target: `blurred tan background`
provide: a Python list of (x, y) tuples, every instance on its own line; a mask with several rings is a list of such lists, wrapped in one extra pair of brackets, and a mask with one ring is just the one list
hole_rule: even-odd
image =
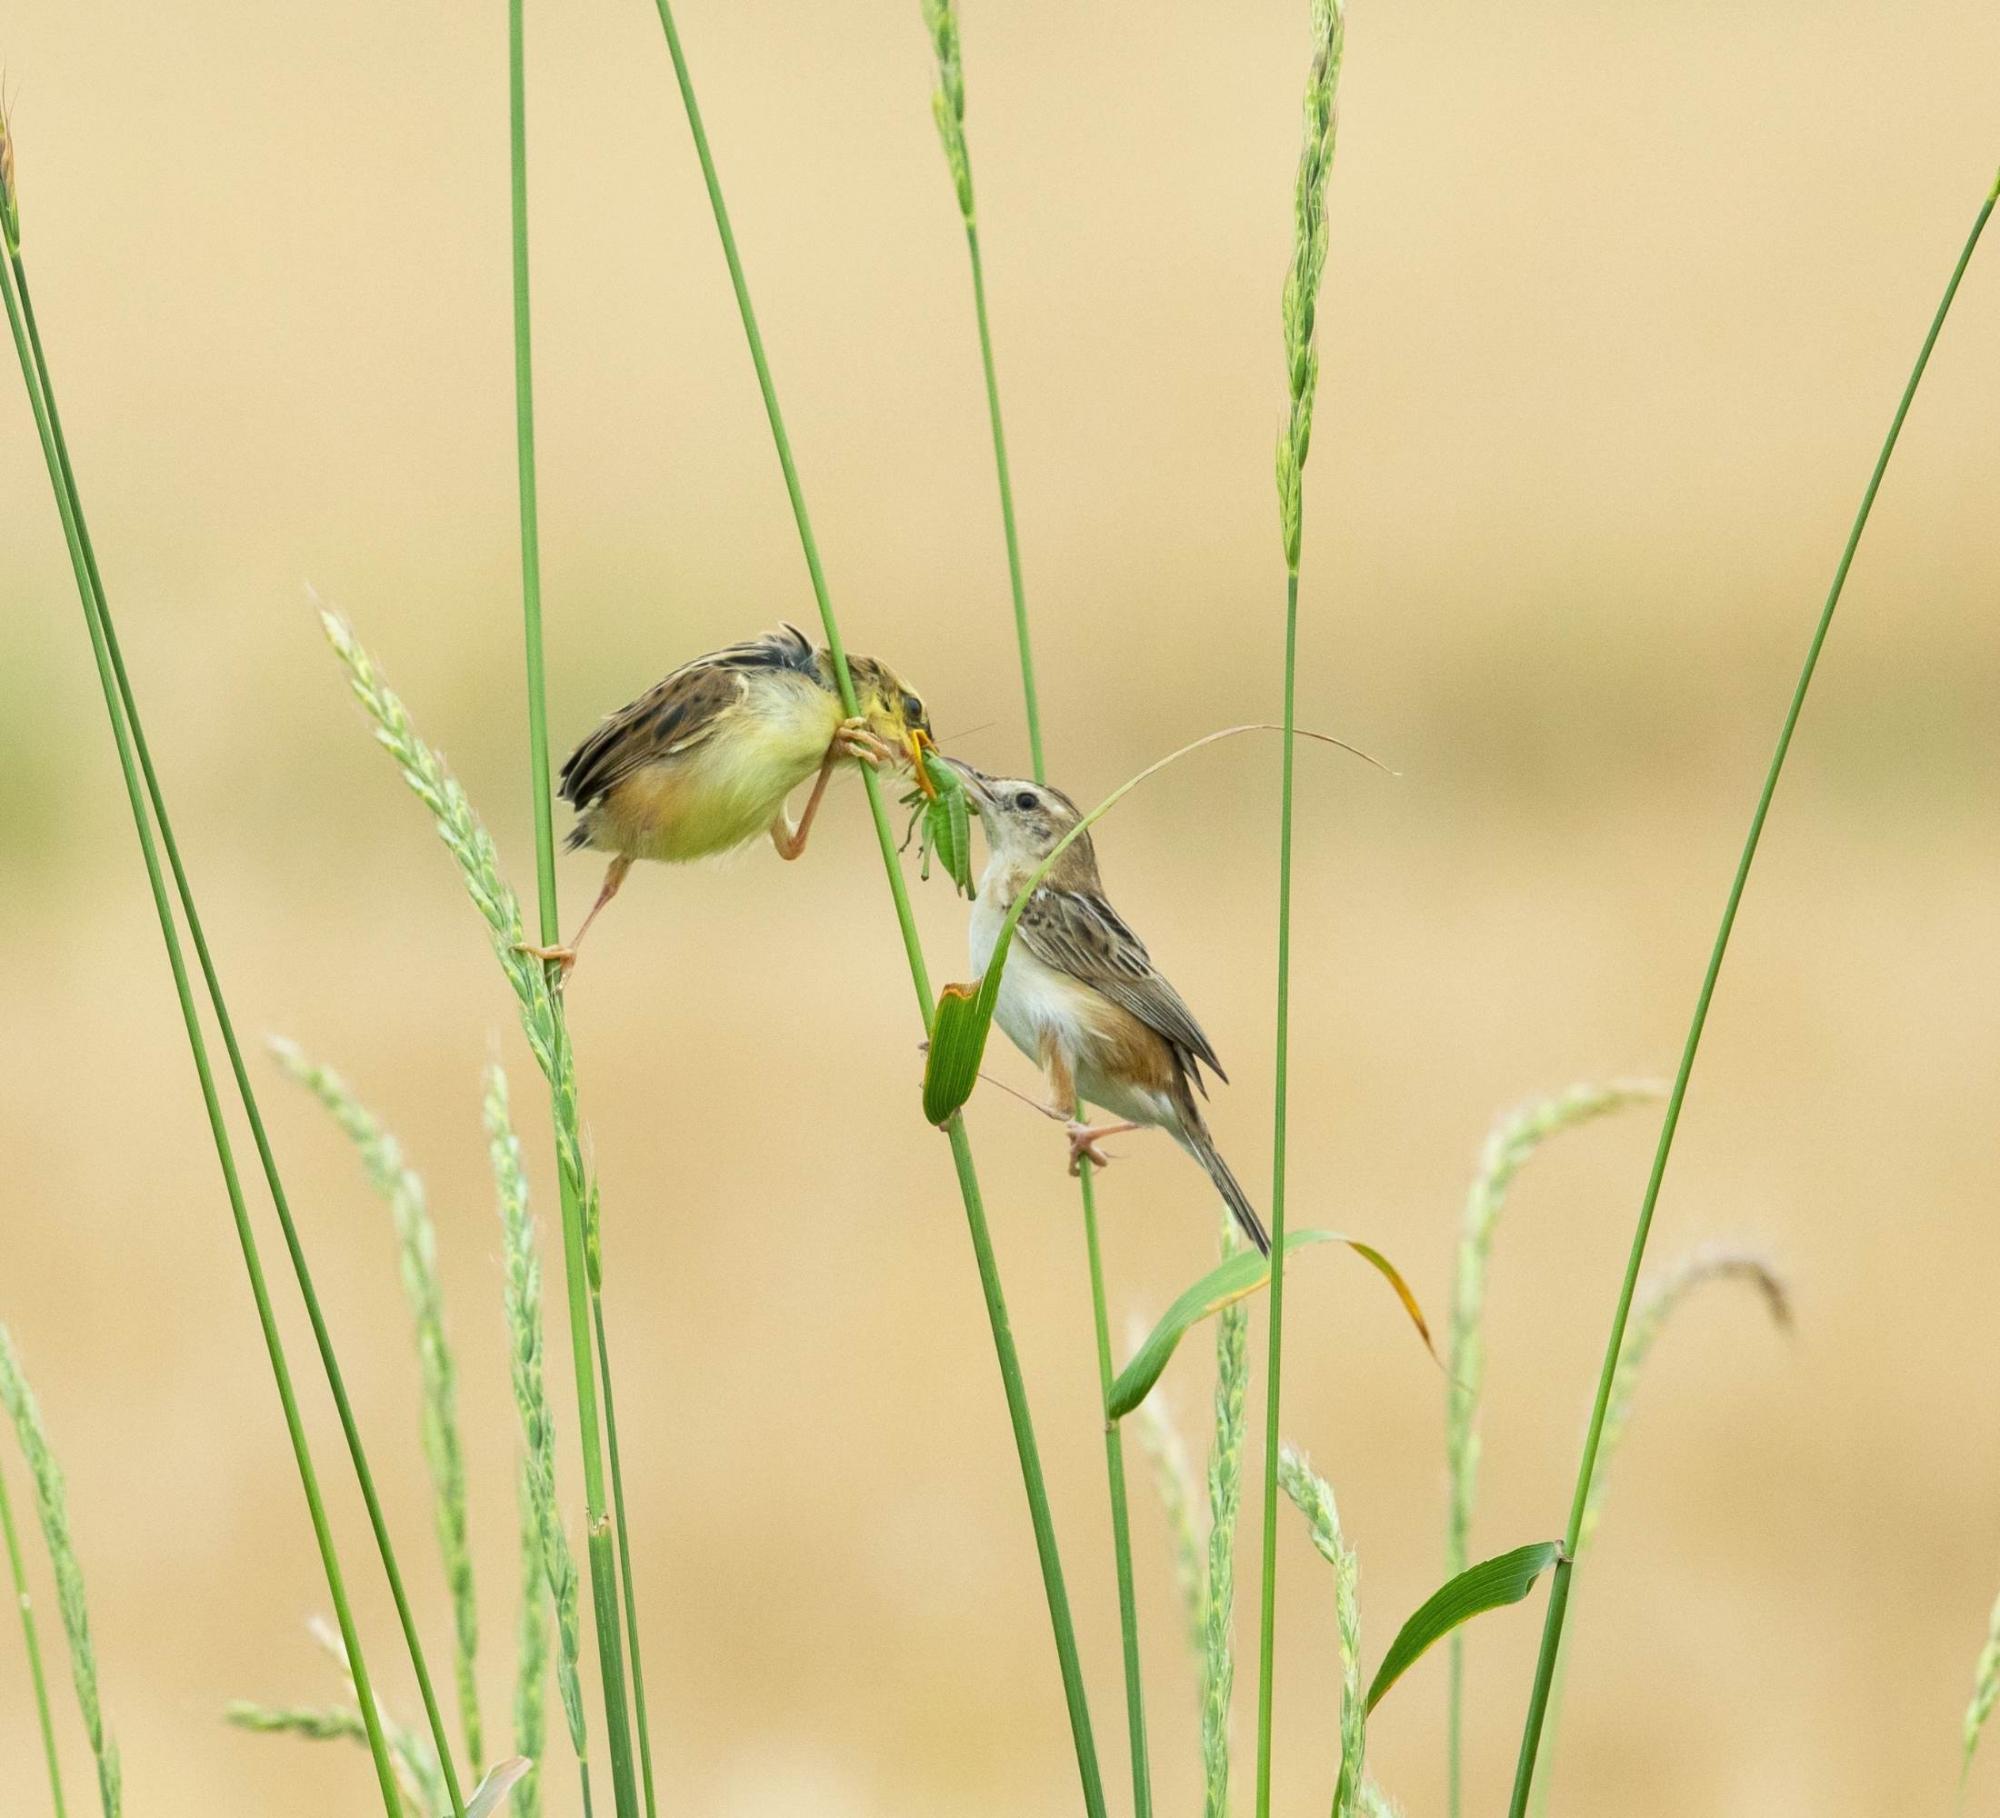
[[(1798, 655), (1916, 343), (1998, 156), (2000, 14), (1980, 0), (1643, 8), (1356, 5), (1352, 18), (1308, 487), (1300, 718), (1359, 741), (1402, 773), (1301, 756), (1293, 1218), (1339, 1223), (1387, 1246), (1439, 1318), (1471, 1159), (1493, 1113), (1579, 1078), (1669, 1072)], [(302, 602), (310, 580), (351, 613), (530, 881), (513, 512), (503, 8), (16, 1), (1, 33), (30, 266), (116, 610), (238, 1017), (335, 1062), (402, 1132), (438, 1214), (463, 1382), (486, 1637), (489, 1726), (503, 1729), (513, 1613), (510, 1412), (477, 1073), (497, 1039), (514, 1067), (540, 1184), (549, 1176), (528, 1060), (447, 861), (369, 743)], [(1661, 1261), (1711, 1237), (1767, 1246), (1796, 1290), (1788, 1346), (1731, 1290), (1691, 1306), (1662, 1345), (1580, 1582), (1557, 1812), (1837, 1814), (1948, 1808), (1970, 1670), (2000, 1580), (2000, 246), (1973, 269), (1880, 505), (1764, 848), (1655, 1232)], [(947, 1155), (916, 1106), (918, 1028), (858, 788), (835, 799), (809, 858), (637, 877), (594, 938), (571, 1001), (606, 1205), (622, 1416), (667, 1808), (718, 1816), (1072, 1812), (1073, 1766), (1012, 1448)], [(347, 1815), (375, 1797), (361, 1752), (239, 1737), (217, 1721), (233, 1696), (316, 1703), (330, 1695), (303, 1621), (326, 1602), (173, 1006), (30, 420), (11, 373), (0, 383), (0, 1289), (67, 1470), (134, 1811)], [(1093, 798), (1157, 753), (1279, 704), (1278, 301), (1305, 57), (1304, 5), (972, 6), (965, 26), (979, 197), (1056, 780)], [(684, 24), (837, 599), (853, 646), (919, 680), (954, 748), (990, 768), (1025, 761), (963, 244), (928, 114), (928, 49), (914, 4), (688, 4)], [(531, 8), (533, 227), (553, 736), (561, 747), (673, 662), (812, 606), (652, 8)], [(1498, 1239), (1481, 1550), (1558, 1529), (1651, 1136), (1650, 1112), (1567, 1139), (1524, 1177)], [(1260, 1198), (1268, 1183), (1275, 743), (1240, 740), (1137, 795), (1101, 838), (1119, 902), (1206, 1021), (1231, 1070), (1217, 1135)], [(1291, 1325), (1288, 1428), (1333, 1474), (1362, 1562), (1371, 1658), (1441, 1572), (1440, 1384), (1386, 1298), (1337, 1257), (1301, 1268)], [(1116, 1629), (1082, 1243), (1058, 1141), (1018, 1106), (983, 1095), (972, 1124), (1048, 1464), (1115, 1811), (1126, 1801)], [(281, 1153), (435, 1650), (444, 1622), (387, 1224), (339, 1139), (273, 1075)], [(1211, 1255), (1214, 1207), (1162, 1138), (1129, 1139), (1104, 1191), (1115, 1321), (1156, 1311)], [(1279, 1803), (1324, 1809), (1336, 1697), (1330, 1582), (1289, 1517), (1284, 1528)], [(1193, 1677), (1181, 1647), (1160, 1520), (1135, 1496), (1157, 1783), (1163, 1812), (1194, 1809)], [(1505, 1798), (1539, 1616), (1489, 1618), (1474, 1634), (1471, 1809)], [(288, 1287), (280, 1295), (375, 1666), (408, 1711), (408, 1682)], [(1442, 1809), (1442, 1665), (1384, 1707), (1372, 1762), (1414, 1814)], [(0, 1808), (44, 1810), (26, 1686), (0, 1637)], [(963, 910), (936, 882), (919, 894), (940, 978), (963, 972)], [(1247, 1756), (1254, 1542), (1242, 1547), (1238, 1740)], [(1206, 1344), (1167, 1379), (1191, 1438), (1209, 1387)], [(587, 905), (595, 860), (565, 862), (566, 912)]]

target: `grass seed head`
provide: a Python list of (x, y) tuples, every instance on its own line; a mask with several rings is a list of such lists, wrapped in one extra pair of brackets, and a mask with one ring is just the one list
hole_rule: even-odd
[(958, 20), (954, 0), (923, 0), (923, 16), (932, 40), (937, 67), (938, 84), (933, 95), (933, 113), (962, 215), (969, 228), (974, 220), (973, 187), (964, 133), (965, 99)]
[(1327, 255), (1326, 190), (1334, 155), (1337, 89), (1344, 44), (1344, 0), (1313, 0), (1311, 20), (1313, 54), (1303, 103), (1304, 133), (1294, 196), (1295, 234), (1293, 255), (1282, 292), (1281, 312), (1289, 394), (1288, 420), (1278, 442), (1276, 467), (1283, 541), (1288, 569), (1296, 570), (1299, 561), (1302, 474), (1309, 447), (1318, 369), (1315, 335), (1317, 302)]
[(18, 202), (13, 141), (4, 98), (0, 96), (0, 235), (4, 235), (8, 255), (18, 252), (20, 240)]

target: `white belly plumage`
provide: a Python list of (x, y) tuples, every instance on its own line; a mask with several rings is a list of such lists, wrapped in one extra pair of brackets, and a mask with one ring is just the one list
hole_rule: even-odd
[[(1009, 949), (995, 1008), (995, 1021), (1019, 1050), (1040, 1066), (1045, 1039), (1056, 1044), (1074, 1077), (1079, 1098), (1119, 1118), (1178, 1131), (1178, 1118), (1171, 1104), (1159, 1094), (1108, 1078), (1098, 1065), (1100, 1038), (1093, 1024), (1108, 1005), (1098, 992), (1037, 959), (1017, 937)], [(970, 918), (970, 959), (976, 974), (984, 975), (1011, 899), (992, 878), (983, 881)]]

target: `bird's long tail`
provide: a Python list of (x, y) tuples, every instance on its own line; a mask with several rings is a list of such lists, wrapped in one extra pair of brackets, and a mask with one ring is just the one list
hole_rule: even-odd
[(1204, 1167), (1244, 1235), (1260, 1254), (1268, 1257), (1272, 1251), (1270, 1238), (1255, 1208), (1219, 1152), (1198, 1110), (1190, 1102), (1183, 1114), (1183, 1129), (1179, 1134), (1183, 1145)]

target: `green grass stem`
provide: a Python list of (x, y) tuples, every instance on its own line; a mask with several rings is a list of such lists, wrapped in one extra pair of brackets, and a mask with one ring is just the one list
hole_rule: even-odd
[[(965, 96), (960, 29), (955, 0), (923, 0), (923, 16), (932, 41), (937, 73), (933, 111), (965, 231), (1007, 558), (1032, 774), (1037, 783), (1046, 783), (1045, 758), (1015, 507), (993, 347), (969, 152), (964, 132)], [(1152, 1796), (1121, 1422), (1107, 1418), (1105, 1444), (1119, 1606), (1135, 1818), (1151, 1818)], [(1078, 1170), (1101, 1382), (1107, 1404), (1113, 1375), (1092, 1162), (1084, 1157)], [(1079, 1103), (1077, 1117), (1087, 1120), (1089, 1108)]]
[(50, 1445), (39, 1407), (22, 1371), (10, 1332), (0, 1325), (0, 1402), (11, 1421), (33, 1486), (36, 1509), (53, 1570), (58, 1610), (71, 1658), (72, 1677), (85, 1732), (95, 1760), (103, 1818), (118, 1818), (122, 1808), (122, 1774), (117, 1747), (105, 1724), (83, 1578), (70, 1527), (64, 1478)]
[(1563, 1557), (1556, 1562), (1510, 1805), (1510, 1818), (1525, 1818), (1556, 1664), (1560, 1650), (1577, 1549), (1619, 1361), (1652, 1222), (1693, 1067), (1728, 944), (1768, 814), (1821, 653), (1857, 549), (1912, 402), (1971, 257), (2000, 196), (2000, 176), (1996, 178), (1971, 227), (1907, 381), (1863, 495), (1814, 630), (1745, 839), (1698, 996), (1664, 1116), (1601, 1366), (1597, 1391), (1574, 1486)]
[(0, 1468), (0, 1531), (4, 1537), (17, 1608), (21, 1619), (26, 1654), (55, 1818), (67, 1818), (60, 1764), (38, 1632), (4, 1471)]
[(1287, 566), (1276, 986), (1271, 1241), (1262, 1522), (1255, 1811), (1258, 1818), (1269, 1818), (1274, 1694), (1278, 1493), (1283, 1337), (1289, 1083), (1290, 981), (1298, 610), (1303, 471), (1309, 448), (1318, 366), (1314, 332), (1318, 296), (1327, 253), (1325, 194), (1334, 152), (1335, 103), (1344, 43), (1343, 0), (1311, 0), (1313, 54), (1303, 101), (1304, 131), (1294, 193), (1295, 248), (1280, 302), (1290, 404), (1287, 424), (1279, 439), (1276, 466), (1281, 535)]
[[(1036, 1439), (969, 1140), (961, 1113), (952, 1114), (945, 1126), (979, 1272), (1035, 1536), (1088, 1818), (1105, 1818), (1104, 1795), (1069, 1605)], [(844, 707), (854, 714), (856, 702), (843, 644), (737, 245), (670, 1), (655, 1), (712, 209)], [(929, 977), (879, 784), (871, 768), (862, 766), (861, 774), (924, 1027), (928, 1033), (934, 1009)]]
[(632, 1672), (634, 1704), (637, 1713), (641, 1775), (647, 1818), (655, 1818), (656, 1807), (650, 1732), (646, 1722), (644, 1684), (629, 1535), (602, 1294), (593, 1291), (592, 1310), (597, 1352), (602, 1381), (603, 1403), (617, 1541), (621, 1593)]
[(336, 1615), (354, 1662), (358, 1704), (365, 1720), (385, 1811), (395, 1818), (398, 1811), (393, 1769), (353, 1621), (352, 1613), (249, 1216), (156, 845), (151, 817), (156, 814), (211, 997), (265, 1167), (361, 1483), (420, 1681), (429, 1682), (415, 1634), (338, 1370), (240, 1055), (140, 726), (86, 530), (31, 312), (18, 245), (10, 236), (9, 259), (0, 265), (0, 286), (65, 535), (134, 824), (257, 1314)]
[(524, 1457), (519, 1477), (521, 1579), (513, 1721), (515, 1752), (534, 1764), (511, 1794), (513, 1818), (541, 1818), (541, 1765), (546, 1739), (544, 1690), (549, 1666), (548, 1637), (548, 1596), (534, 1478), (536, 1461)]
[[(545, 687), (534, 421), (528, 227), (523, 0), (509, 0), (512, 291), (523, 619), (540, 936), (544, 946), (559, 940)], [(607, 1514), (604, 1456), (588, 1301), (601, 1273), (595, 1197), (587, 1192), (582, 1170), (558, 1170), (568, 1314), (585, 1492), (587, 1555), (617, 1818), (635, 1818), (638, 1811), (613, 1536)], [(550, 1000), (553, 1044), (562, 1072), (570, 1069), (557, 963), (550, 962), (545, 974)], [(574, 1101), (565, 1108), (558, 1090), (550, 1098), (559, 1151), (577, 1142)]]

